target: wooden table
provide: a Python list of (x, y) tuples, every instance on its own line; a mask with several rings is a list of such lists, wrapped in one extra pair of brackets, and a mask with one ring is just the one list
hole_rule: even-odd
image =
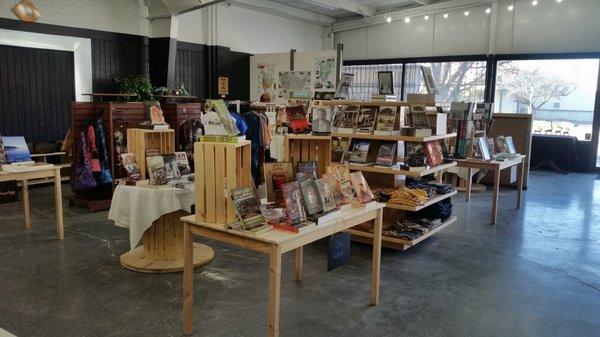
[(64, 239), (63, 221), (62, 198), (60, 166), (55, 166), (55, 167), (35, 169), (21, 172), (12, 172), (0, 171), (0, 182), (11, 181), (21, 181), (22, 185), (23, 199), (24, 227), (27, 229), (31, 228), (30, 211), (30, 205), (28, 189), (29, 184), (29, 180), (46, 178), (50, 177), (54, 177), (55, 195), (56, 225), (57, 236), (59, 240)]
[[(467, 158), (469, 159), (456, 159), (457, 165), (459, 167), (466, 167), (468, 171), (467, 177), (472, 177), (472, 169), (485, 169), (493, 172), (494, 176), (494, 181), (492, 205), (491, 223), (496, 225), (497, 219), (497, 212), (499, 193), (501, 171), (516, 166), (520, 165), (521, 169), (517, 176), (518, 189), (517, 202), (517, 209), (520, 209), (521, 205), (522, 194), (524, 174), (525, 171), (523, 166), (525, 162), (525, 155), (520, 155), (513, 159), (509, 159), (502, 161), (486, 161), (479, 159)], [(466, 195), (466, 200), (470, 201), (471, 194), (472, 178), (467, 180)]]
[(279, 322), (282, 254), (291, 250), (295, 250), (295, 281), (302, 281), (303, 246), (336, 233), (350, 228), (367, 221), (375, 220), (373, 246), (371, 286), (371, 305), (377, 305), (379, 297), (382, 220), (384, 204), (378, 203), (372, 203), (366, 206), (348, 209), (341, 212), (339, 216), (332, 220), (314, 227), (303, 233), (297, 234), (274, 230), (256, 235), (238, 231), (228, 230), (225, 225), (197, 222), (194, 215), (183, 217), (184, 229), (183, 309), (184, 313), (183, 332), (187, 335), (192, 334), (193, 316), (193, 270), (192, 259), (193, 235), (197, 235), (207, 238), (220, 241), (263, 253), (269, 256), (270, 261), (269, 274), (268, 320), (267, 337), (279, 336)]

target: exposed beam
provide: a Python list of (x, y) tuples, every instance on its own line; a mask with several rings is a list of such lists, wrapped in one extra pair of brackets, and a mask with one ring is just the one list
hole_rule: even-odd
[[(341, 9), (355, 13), (367, 17), (371, 16), (375, 14), (375, 10), (372, 8), (355, 2), (351, 0), (300, 0), (302, 1), (311, 3), (322, 6), (326, 8), (337, 9)], [(424, 0), (422, 1), (428, 1)]]
[(231, 5), (258, 11), (308, 23), (323, 26), (330, 26), (335, 22), (335, 18), (321, 14), (297, 8), (273, 1), (267, 0), (228, 0), (227, 3)]
[(433, 2), (430, 0), (412, 0), (416, 3), (424, 6), (429, 5)]

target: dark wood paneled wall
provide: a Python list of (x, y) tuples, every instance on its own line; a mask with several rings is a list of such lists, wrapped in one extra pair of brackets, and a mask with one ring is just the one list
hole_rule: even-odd
[(206, 85), (206, 46), (182, 42), (178, 42), (175, 73), (175, 83), (176, 87), (179, 87), (183, 84), (188, 91), (193, 95), (202, 98), (209, 97), (207, 96)]
[(98, 39), (92, 39), (92, 62), (93, 88), (94, 92), (109, 93), (116, 92), (116, 87), (115, 78), (133, 74), (138, 75), (144, 74), (144, 44), (141, 38), (138, 41), (113, 39), (112, 40)]
[(70, 103), (75, 98), (74, 65), (74, 57), (73, 52), (28, 48), (0, 45), (0, 132), (4, 135), (20, 135), (25, 137), (28, 142), (41, 142), (63, 140), (69, 127)]
[[(217, 46), (217, 64), (216, 77), (229, 77), (229, 94), (226, 99), (234, 100), (237, 99), (247, 101), (250, 97), (249, 89), (250, 76), (249, 60), (251, 54), (232, 51), (228, 47)], [(211, 92), (212, 92), (212, 97), (218, 97), (217, 85), (215, 85)]]

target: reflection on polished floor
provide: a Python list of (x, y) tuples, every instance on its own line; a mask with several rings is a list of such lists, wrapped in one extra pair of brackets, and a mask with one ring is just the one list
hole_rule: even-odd
[[(460, 194), (453, 201), (460, 221), (425, 242), (403, 253), (385, 250), (382, 257), (381, 300), (379, 307), (369, 307), (370, 245), (353, 244), (350, 265), (326, 273), (326, 242), (321, 242), (305, 248), (305, 278), (301, 285), (293, 283), (293, 254), (284, 259), (282, 288), (281, 331), (284, 336), (599, 336), (600, 331), (600, 179), (595, 175), (574, 174), (566, 175), (542, 171), (532, 171), (522, 210), (514, 209), (516, 194), (511, 190), (501, 190), (498, 225), (489, 225), (491, 192), (476, 194), (468, 205)], [(121, 268), (118, 257), (128, 249), (128, 233), (107, 220), (105, 212), (90, 214), (78, 208), (65, 207), (65, 241), (56, 241), (54, 234), (52, 187), (31, 190), (31, 198), (41, 203), (32, 210), (33, 230), (26, 231), (21, 228), (21, 212), (18, 204), (0, 205), (0, 322), (0, 327), (18, 336), (179, 336), (181, 332), (181, 295), (182, 279), (180, 274), (156, 275), (139, 274)], [(267, 258), (259, 254), (207, 241), (215, 250), (215, 261), (196, 272), (196, 305), (203, 309), (195, 312), (197, 336), (263, 336), (266, 318)]]

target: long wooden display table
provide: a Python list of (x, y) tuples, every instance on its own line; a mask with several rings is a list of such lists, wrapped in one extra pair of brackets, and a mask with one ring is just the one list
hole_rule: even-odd
[(275, 230), (270, 231), (256, 235), (238, 231), (228, 230), (225, 225), (197, 221), (194, 215), (183, 217), (184, 253), (183, 298), (183, 312), (184, 316), (183, 329), (184, 334), (188, 335), (192, 333), (193, 319), (193, 296), (194, 292), (193, 281), (194, 280), (192, 259), (193, 235), (196, 235), (264, 253), (269, 256), (270, 261), (269, 274), (269, 287), (267, 336), (279, 336), (279, 322), (282, 254), (295, 249), (295, 263), (296, 281), (301, 280), (303, 246), (370, 220), (375, 220), (374, 224), (371, 287), (371, 305), (377, 305), (379, 297), (381, 247), (382, 219), (384, 204), (374, 202), (366, 206), (348, 209), (341, 212), (336, 218), (312, 228), (306, 232), (298, 234)]
[(57, 236), (60, 241), (64, 238), (63, 219), (61, 177), (60, 166), (56, 166), (48, 167), (44, 165), (39, 168), (33, 167), (27, 171), (19, 172), (10, 172), (0, 171), (0, 182), (19, 180), (22, 184), (23, 200), (24, 224), (25, 229), (31, 228), (29, 194), (28, 189), (29, 181), (36, 179), (44, 179), (50, 177), (54, 178), (55, 194), (56, 227)]

